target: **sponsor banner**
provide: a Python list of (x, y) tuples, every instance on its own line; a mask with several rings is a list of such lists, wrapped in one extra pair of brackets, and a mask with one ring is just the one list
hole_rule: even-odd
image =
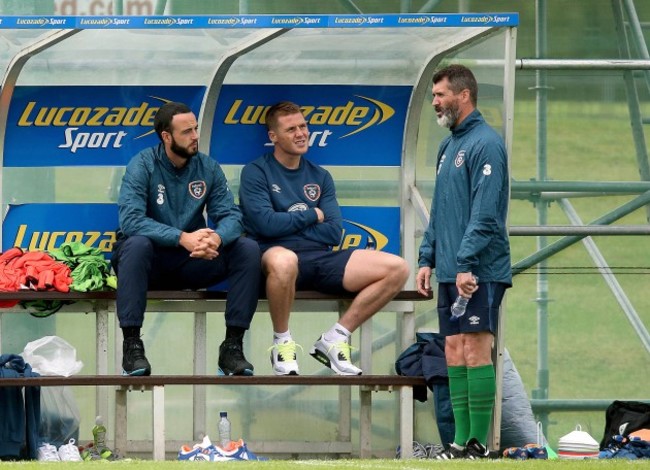
[(448, 14), (417, 14), (355, 15), (203, 15), (191, 16), (187, 15), (121, 16), (0, 16), (0, 29), (160, 29), (253, 28), (321, 28), (424, 27), (482, 27), (517, 26), (519, 22), (518, 13), (470, 13)]
[(116, 238), (116, 230), (118, 226), (118, 213), (116, 204), (34, 203), (36, 204), (10, 205), (2, 227), (2, 252), (15, 246), (25, 251), (49, 251), (59, 248), (63, 243), (80, 242), (95, 248), (99, 248), (106, 257), (110, 257), (111, 250)]
[(479, 27), (512, 26), (518, 26), (518, 13), (466, 13), (464, 14), (404, 14), (382, 15), (335, 15), (330, 17), (329, 27), (402, 27)]
[[(118, 210), (116, 204), (84, 203), (33, 203), (35, 204), (10, 205), (2, 226), (3, 252), (15, 246), (25, 251), (49, 251), (59, 248), (63, 243), (80, 242), (92, 247), (99, 248), (106, 257), (110, 257), (118, 226)], [(344, 206), (341, 208), (344, 220), (341, 242), (335, 249), (365, 248), (382, 250), (396, 254), (400, 254), (400, 207), (376, 207)]]
[(357, 248), (374, 249), (400, 255), (401, 251), (400, 242), (400, 207), (394, 207), (342, 206), (341, 210), (343, 218), (343, 231), (340, 245), (333, 249), (346, 249)]
[(312, 85), (294, 85), (224, 85), (221, 90), (214, 118), (210, 154), (222, 164), (245, 164), (272, 150), (265, 125), (265, 114), (269, 107), (279, 101), (288, 100), (300, 105), (308, 123), (310, 134), (308, 159), (322, 165), (370, 166), (401, 166), (402, 141), (408, 106), (412, 90), (411, 86)]
[(161, 105), (170, 101), (185, 102), (198, 117), (206, 88), (202, 86), (17, 86), (12, 96), (5, 135), (3, 166), (8, 167), (99, 166), (125, 166), (134, 154), (145, 148), (160, 142), (153, 129), (153, 118)]

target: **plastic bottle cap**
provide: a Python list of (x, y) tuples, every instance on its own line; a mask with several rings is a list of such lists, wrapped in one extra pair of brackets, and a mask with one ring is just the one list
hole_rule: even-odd
[(227, 412), (223, 411), (220, 412), (220, 417), (225, 417), (227, 416)]
[(103, 420), (102, 416), (97, 416), (96, 419), (96, 424), (99, 425), (103, 425)]

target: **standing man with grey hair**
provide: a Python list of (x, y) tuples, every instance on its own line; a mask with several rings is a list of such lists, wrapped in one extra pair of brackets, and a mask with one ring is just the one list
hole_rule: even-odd
[[(431, 275), (434, 267), (438, 288), (438, 312), (440, 332), (446, 337), (445, 346), (450, 392), (455, 424), (454, 442), (442, 453), (437, 455), (437, 459), (486, 458), (491, 455), (486, 446), (495, 401), (496, 381), (491, 355), (498, 324), (499, 308), (506, 289), (512, 285), (510, 249), (506, 223), (509, 198), (509, 181), (507, 156), (503, 140), (486, 122), (477, 108), (478, 85), (473, 73), (463, 65), (450, 65), (435, 73), (433, 79), (433, 102), (439, 126), (450, 128), (451, 134), (441, 142), (438, 153), (436, 181), (429, 223), (420, 247), (416, 282), (418, 290), (424, 294), (431, 292)], [(458, 295), (470, 299), (464, 315), (455, 318), (451, 313), (451, 307)]]

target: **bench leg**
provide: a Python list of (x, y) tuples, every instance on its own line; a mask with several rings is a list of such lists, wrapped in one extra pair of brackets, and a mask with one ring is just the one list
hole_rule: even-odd
[(125, 455), (127, 451), (127, 389), (126, 387), (117, 387), (115, 395), (115, 443), (114, 447), (121, 455)]
[(152, 390), (152, 423), (153, 427), (152, 431), (153, 441), (153, 460), (158, 461), (165, 461), (165, 409), (164, 386), (154, 386)]
[[(109, 375), (108, 368), (108, 337), (109, 327), (108, 308), (105, 303), (99, 302), (96, 305), (95, 316), (96, 338), (96, 375)], [(109, 389), (106, 387), (95, 387), (96, 403), (96, 416), (101, 416), (107, 421), (109, 417)]]
[(371, 443), (372, 427), (371, 429), (372, 417), (372, 399), (371, 390), (362, 386), (360, 388), (360, 409), (359, 432), (359, 456), (363, 459), (372, 457)]
[(400, 426), (400, 437), (401, 459), (413, 458), (413, 427), (414, 423), (413, 414), (413, 388), (410, 386), (401, 386), (399, 389)]
[[(205, 375), (207, 371), (207, 316), (206, 312), (194, 312), (194, 375)], [(200, 385), (193, 385), (193, 436), (195, 441), (200, 441), (203, 435), (207, 434), (207, 397), (206, 386)]]

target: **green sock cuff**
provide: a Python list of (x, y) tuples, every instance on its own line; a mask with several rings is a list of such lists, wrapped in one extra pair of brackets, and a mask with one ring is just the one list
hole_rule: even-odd
[(450, 379), (453, 378), (464, 378), (468, 376), (468, 368), (465, 366), (448, 366), (448, 376)]
[(495, 372), (494, 368), (492, 364), (482, 366), (474, 367), (467, 367), (467, 373), (468, 379), (478, 379), (491, 378), (495, 377)]

